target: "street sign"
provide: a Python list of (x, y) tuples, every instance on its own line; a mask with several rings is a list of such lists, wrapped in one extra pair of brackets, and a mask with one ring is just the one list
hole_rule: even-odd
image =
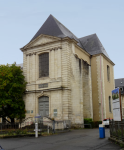
[(122, 120), (121, 113), (121, 99), (120, 90), (121, 89), (117, 88), (113, 90), (112, 93), (112, 98), (113, 112), (113, 117), (114, 121), (121, 121)]
[(41, 118), (41, 117), (38, 113), (36, 117), (35, 115), (35, 118)]

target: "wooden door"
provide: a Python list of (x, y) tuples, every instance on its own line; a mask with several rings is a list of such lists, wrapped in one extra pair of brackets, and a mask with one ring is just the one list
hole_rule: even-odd
[(39, 98), (39, 114), (41, 117), (40, 121), (43, 121), (43, 117), (48, 116), (49, 116), (49, 97), (45, 96), (43, 96)]

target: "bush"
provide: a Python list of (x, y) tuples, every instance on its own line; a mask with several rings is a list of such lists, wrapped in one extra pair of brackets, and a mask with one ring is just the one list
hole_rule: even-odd
[(27, 129), (23, 130), (22, 129), (22, 134), (27, 134), (27, 132), (28, 134)]
[[(101, 125), (102, 123), (102, 121), (92, 121), (92, 118), (84, 118), (84, 124), (91, 124), (92, 128), (98, 128), (100, 123)], [(88, 127), (89, 127), (89, 126), (88, 125)]]
[(8, 131), (8, 135), (10, 136), (14, 135), (14, 131)]
[(22, 131), (19, 129), (15, 131), (16, 135), (18, 135), (22, 134)]
[(88, 124), (92, 122), (92, 118), (84, 118), (84, 124)]

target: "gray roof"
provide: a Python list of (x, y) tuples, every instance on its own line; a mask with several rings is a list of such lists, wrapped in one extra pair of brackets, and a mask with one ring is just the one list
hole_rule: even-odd
[(118, 87), (124, 87), (124, 78), (119, 78), (121, 79), (115, 79), (115, 85), (116, 89)]
[(94, 34), (84, 37), (78, 39), (73, 33), (62, 24), (54, 17), (51, 15), (50, 15), (45, 22), (38, 31), (32, 39), (31, 41), (35, 39), (37, 37), (42, 34), (47, 35), (63, 38), (66, 37), (70, 37), (68, 38), (74, 39), (78, 42), (77, 45), (78, 45), (86, 51), (91, 55), (99, 54), (102, 53), (109, 58), (108, 54), (107, 53), (101, 43), (96, 34)]
[(109, 57), (103, 46), (100, 41), (96, 34), (93, 34), (88, 36), (80, 38), (79, 39), (80, 41), (83, 46), (87, 52), (91, 55), (99, 54), (102, 53), (109, 58)]
[(62, 24), (54, 17), (51, 15), (50, 15), (45, 22), (38, 31), (32, 39), (31, 41), (37, 37), (41, 34), (43, 34), (53, 36), (62, 38), (66, 37), (70, 37), (72, 39), (76, 39), (74, 40), (79, 41), (77, 37), (70, 31)]

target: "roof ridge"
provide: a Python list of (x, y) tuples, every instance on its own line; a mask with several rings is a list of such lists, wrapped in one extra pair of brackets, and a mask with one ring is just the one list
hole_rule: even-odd
[[(49, 28), (50, 28), (50, 26), (51, 24), (50, 23), (51, 23), (51, 21), (54, 21), (52, 23), (54, 23), (54, 26), (56, 26), (56, 29), (59, 30), (57, 32), (59, 32), (59, 35), (63, 34), (63, 32), (60, 29), (54, 18), (50, 13), (49, 17), (46, 19), (46, 21), (43, 23), (43, 25), (40, 27), (40, 29), (37, 31), (37, 33), (34, 35), (34, 37), (31, 39), (31, 41), (34, 40), (35, 38), (38, 37), (40, 34), (50, 35), (48, 32), (52, 32), (52, 30), (50, 30)], [(49, 31), (48, 30), (46, 30), (45, 25), (47, 24), (47, 29), (49, 29)], [(54, 35), (51, 34), (51, 36), (54, 36)], [(46, 32), (47, 34), (45, 34)], [(58, 28), (57, 27), (58, 27)], [(58, 33), (57, 33), (58, 34)], [(56, 36), (56, 35), (55, 36)]]
[[(53, 16), (51, 15), (54, 19), (56, 21), (60, 24), (65, 28), (73, 35), (78, 39), (70, 30), (59, 21)], [(61, 28), (60, 30), (62, 31)], [(59, 26), (59, 28), (60, 28), (60, 27)], [(65, 34), (64, 33), (64, 35), (65, 35)], [(67, 36), (67, 35), (66, 34), (66, 36)]]
[(79, 38), (80, 39), (93, 35), (97, 35), (96, 34), (95, 32), (94, 34), (92, 34)]

